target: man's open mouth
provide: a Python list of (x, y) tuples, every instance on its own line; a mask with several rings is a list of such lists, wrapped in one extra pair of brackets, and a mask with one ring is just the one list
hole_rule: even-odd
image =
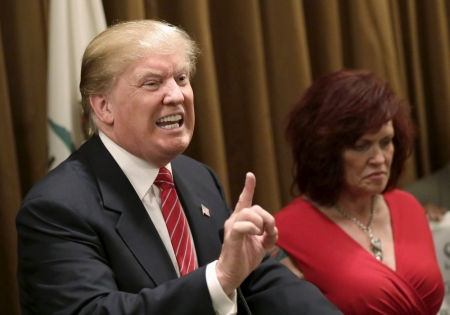
[(161, 118), (157, 120), (156, 125), (161, 128), (166, 129), (171, 129), (178, 128), (182, 125), (183, 121), (182, 116), (179, 114), (175, 114), (177, 115), (172, 115)]

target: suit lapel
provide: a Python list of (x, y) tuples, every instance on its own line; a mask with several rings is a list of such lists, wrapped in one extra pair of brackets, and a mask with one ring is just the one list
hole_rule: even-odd
[(89, 140), (92, 144), (91, 147), (93, 152), (89, 153), (89, 159), (96, 174), (103, 201), (104, 206), (106, 210), (120, 212), (121, 214), (116, 227), (117, 231), (130, 250), (157, 286), (169, 280), (177, 278), (177, 274), (173, 267), (172, 263), (155, 227), (137, 194), (129, 181), (118, 165), (102, 143), (99, 137), (95, 135)]
[[(173, 174), (174, 181), (177, 192), (184, 211), (186, 215), (193, 238), (199, 266), (205, 265), (219, 258), (221, 248), (221, 244), (218, 235), (217, 227), (213, 218), (203, 215), (201, 205), (207, 205), (205, 201), (195, 195), (189, 187), (189, 183), (185, 179), (178, 176), (177, 175), (176, 169), (174, 169)], [(171, 167), (175, 168), (174, 163)]]

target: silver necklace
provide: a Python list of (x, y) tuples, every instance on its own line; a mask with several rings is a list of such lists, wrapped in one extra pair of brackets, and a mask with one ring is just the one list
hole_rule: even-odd
[(341, 215), (355, 223), (359, 227), (369, 236), (371, 245), (371, 250), (377, 260), (382, 261), (383, 259), (382, 247), (382, 243), (381, 239), (374, 236), (372, 232), (371, 228), (374, 218), (374, 212), (375, 196), (372, 196), (371, 201), (371, 212), (369, 222), (367, 226), (353, 216), (348, 213), (341, 208), (337, 202), (335, 205), (335, 207)]

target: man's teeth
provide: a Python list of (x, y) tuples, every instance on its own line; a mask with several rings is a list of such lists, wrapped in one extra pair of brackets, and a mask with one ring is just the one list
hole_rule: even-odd
[(182, 118), (183, 117), (179, 114), (175, 115), (173, 115), (167, 116), (157, 120), (157, 122), (158, 126), (164, 129), (172, 129), (177, 128), (180, 126), (180, 122)]
[(161, 128), (166, 129), (174, 129), (179, 127), (179, 124), (177, 123), (173, 123), (175, 124), (168, 125), (164, 125), (160, 126)]
[(175, 115), (173, 115), (164, 117), (156, 121), (159, 122), (157, 123), (161, 122), (178, 121), (182, 119), (181, 115), (179, 114)]

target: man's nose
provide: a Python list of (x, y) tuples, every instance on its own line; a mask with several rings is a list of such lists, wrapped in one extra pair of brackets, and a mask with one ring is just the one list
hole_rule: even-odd
[(167, 81), (165, 88), (163, 103), (166, 105), (176, 105), (181, 103), (184, 101), (184, 97), (181, 88), (174, 79)]

